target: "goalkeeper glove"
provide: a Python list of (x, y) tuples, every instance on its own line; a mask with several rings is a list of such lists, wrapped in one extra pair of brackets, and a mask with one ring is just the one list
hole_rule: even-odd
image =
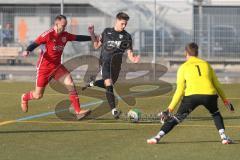
[(224, 105), (226, 106), (229, 111), (233, 112), (234, 110), (234, 108), (230, 101), (226, 100), (224, 100)]
[(159, 113), (158, 115), (160, 118), (160, 122), (163, 124), (170, 119), (171, 119), (172, 115), (172, 113), (168, 110), (170, 109), (168, 109), (164, 111)]

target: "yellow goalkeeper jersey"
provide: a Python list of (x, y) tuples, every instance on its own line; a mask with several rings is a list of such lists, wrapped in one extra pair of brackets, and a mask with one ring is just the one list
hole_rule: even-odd
[(218, 94), (221, 98), (223, 100), (227, 99), (223, 91), (220, 86), (220, 84), (213, 69), (212, 68), (209, 63), (199, 58), (195, 57), (190, 57), (186, 62), (182, 64), (178, 70), (177, 75), (177, 80), (176, 84), (177, 84), (176, 90), (169, 106), (169, 110), (173, 110), (177, 104), (178, 104), (182, 97), (183, 96), (198, 95), (196, 94), (207, 95), (214, 95)]

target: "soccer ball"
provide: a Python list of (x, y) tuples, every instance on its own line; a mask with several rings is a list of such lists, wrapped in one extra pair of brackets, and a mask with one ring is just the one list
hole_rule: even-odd
[(127, 115), (131, 122), (135, 122), (133, 123), (139, 122), (139, 121), (141, 117), (141, 111), (138, 109), (133, 109), (129, 110), (129, 111)]

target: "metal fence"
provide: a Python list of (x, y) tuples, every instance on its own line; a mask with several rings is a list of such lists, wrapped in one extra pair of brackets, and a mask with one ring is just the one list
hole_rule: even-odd
[(240, 10), (240, 6), (203, 6), (203, 13), (201, 17), (199, 14), (199, 9), (196, 5), (194, 8), (194, 37), (195, 41), (201, 44), (201, 50), (202, 56), (208, 59), (217, 59), (221, 60), (226, 59), (235, 61), (240, 59), (240, 55), (240, 33), (240, 20), (239, 16)]
[[(134, 46), (134, 51), (144, 57), (151, 59), (154, 53), (153, 27), (154, 23), (154, 11), (156, 11), (156, 38), (155, 36), (156, 47), (155, 52), (157, 57), (168, 59), (178, 59), (183, 56), (184, 47), (187, 42), (194, 41), (198, 42), (201, 47), (201, 56), (204, 58), (218, 60), (228, 59), (233, 60), (240, 60), (239, 46), (240, 40), (239, 29), (240, 31), (240, 6), (231, 7), (203, 6), (203, 15), (199, 15), (199, 8), (183, 1), (157, 1), (156, 6), (154, 5), (154, 1), (107, 0), (103, 5), (100, 1), (89, 1), (89, 4), (83, 4), (75, 5), (65, 4), (64, 9), (64, 13), (68, 18), (68, 31), (75, 34), (87, 34), (87, 28), (89, 24), (95, 24), (96, 33), (100, 34), (104, 28), (113, 26), (116, 13), (120, 11), (126, 11), (130, 16), (130, 20), (126, 30), (133, 36)], [(60, 5), (17, 5), (13, 6), (0, 4), (0, 46), (19, 46), (24, 49), (31, 42), (40, 34), (52, 26), (54, 18), (61, 10)], [(98, 51), (93, 50), (90, 43), (86, 43), (70, 42), (63, 51), (66, 58), (81, 54), (98, 54)]]

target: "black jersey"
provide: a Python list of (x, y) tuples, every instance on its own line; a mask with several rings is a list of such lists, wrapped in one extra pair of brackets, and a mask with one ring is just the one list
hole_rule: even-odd
[(101, 54), (100, 58), (102, 62), (111, 62), (114, 64), (121, 64), (122, 62), (122, 57), (125, 51), (129, 49), (133, 50), (132, 49), (132, 39), (130, 34), (124, 30), (120, 32), (115, 31), (115, 29), (113, 28), (106, 28), (103, 32), (101, 36), (101, 40), (102, 44)]

